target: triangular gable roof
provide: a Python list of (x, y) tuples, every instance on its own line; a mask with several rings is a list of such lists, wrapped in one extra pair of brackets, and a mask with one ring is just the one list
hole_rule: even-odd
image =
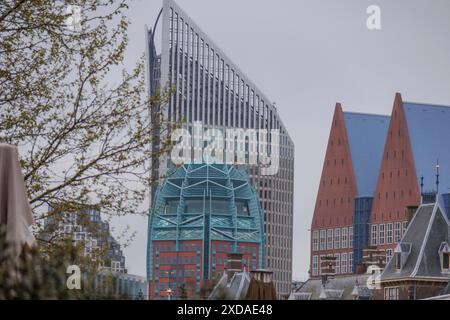
[(390, 118), (389, 116), (378, 115), (358, 113), (345, 112), (344, 115), (346, 129), (349, 142), (350, 150), (357, 187), (357, 192), (358, 196), (367, 196), (372, 197), (375, 191), (378, 174), (381, 164), (384, 146), (386, 139)]
[(381, 276), (381, 281), (391, 280), (403, 278), (417, 278), (440, 277), (445, 278), (450, 276), (441, 273), (439, 250), (441, 243), (449, 240), (449, 223), (438, 204), (426, 204), (419, 207), (408, 227), (404, 236), (397, 247), (408, 246), (410, 252), (405, 263), (400, 271), (396, 270), (395, 261), (395, 257), (390, 260)]
[[(450, 107), (426, 104), (403, 102), (403, 107), (407, 124), (418, 179), (423, 176), (424, 178), (424, 191), (436, 190), (436, 163), (438, 159), (440, 163), (440, 182), (439, 189), (440, 193), (450, 193)], [(443, 209), (442, 198), (440, 202)]]

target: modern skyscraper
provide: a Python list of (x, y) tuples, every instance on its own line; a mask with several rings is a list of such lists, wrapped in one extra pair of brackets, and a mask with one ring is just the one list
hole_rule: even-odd
[(230, 267), (228, 259), (230, 254), (238, 254), (247, 270), (254, 271), (265, 267), (264, 227), (263, 216), (256, 191), (249, 183), (249, 178), (246, 172), (233, 166), (213, 164), (192, 164), (182, 166), (169, 174), (156, 193), (155, 204), (152, 209), (149, 219), (149, 231), (147, 271), (150, 284), (150, 296), (155, 299), (166, 297), (169, 291), (176, 298), (199, 298), (203, 288), (214, 285), (214, 280), (218, 281), (225, 272), (225, 268)]
[[(112, 236), (109, 223), (102, 220), (100, 211), (96, 208), (86, 208), (79, 212), (63, 214), (57, 217), (51, 215), (44, 220), (44, 236), (49, 238), (58, 239), (72, 239), (74, 243), (82, 243), (84, 248), (84, 255), (92, 255), (96, 250), (102, 250), (106, 252), (104, 266), (114, 272), (123, 273), (127, 272), (125, 265), (125, 257), (118, 241)], [(49, 212), (53, 211), (50, 206)]]
[[(266, 267), (274, 272), (273, 278), (277, 291), (280, 295), (288, 295), (292, 277), (292, 245), (294, 166), (294, 144), (280, 118), (275, 106), (189, 17), (173, 0), (163, 0), (163, 8), (153, 29), (148, 31), (147, 37), (148, 45), (150, 94), (154, 94), (158, 88), (170, 88), (174, 90), (169, 102), (163, 109), (164, 119), (170, 123), (183, 123), (185, 127), (190, 128), (194, 122), (200, 121), (204, 128), (216, 128), (225, 130), (229, 128), (279, 130), (280, 135), (279, 148), (279, 171), (274, 175), (265, 175), (261, 174), (262, 166), (254, 165), (247, 166), (251, 182), (259, 194), (260, 202), (264, 212), (266, 253)], [(170, 156), (153, 160), (153, 177), (157, 179), (163, 176), (172, 165)], [(162, 27), (162, 43), (160, 55), (157, 52), (154, 41), (154, 32), (160, 20)], [(155, 187), (152, 191), (152, 204), (155, 201)]]

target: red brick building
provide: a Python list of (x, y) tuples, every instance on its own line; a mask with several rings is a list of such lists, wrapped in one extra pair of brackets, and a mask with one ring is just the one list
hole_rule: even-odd
[[(450, 107), (404, 102), (398, 92), (395, 98), (393, 109), (376, 188), (370, 222), (370, 244), (387, 250), (387, 260), (391, 257), (396, 244), (400, 241), (405, 231), (410, 218), (408, 208), (420, 206), (422, 193), (424, 196), (424, 202), (439, 202), (445, 212), (449, 213), (448, 207), (450, 187), (450, 150), (449, 146), (450, 132)], [(439, 161), (440, 168), (435, 167)], [(439, 177), (435, 176), (439, 172)]]
[(450, 224), (438, 204), (425, 204), (420, 206), (414, 215), (400, 243), (396, 244), (393, 257), (390, 261), (381, 275), (379, 289), (374, 291), (374, 298), (380, 300), (413, 300), (424, 299), (445, 294), (450, 278), (450, 240), (449, 236)]
[(355, 201), (366, 202), (367, 197), (372, 197), (375, 189), (375, 184), (379, 169), (383, 147), (389, 121), (389, 117), (376, 115), (343, 112), (341, 105), (337, 104), (335, 110), (330, 133), (311, 229), (311, 260), (310, 272), (312, 277), (320, 276), (320, 258), (326, 256), (336, 256), (335, 274), (340, 275), (351, 274), (354, 270), (354, 227)]
[(403, 102), (400, 93), (396, 94), (391, 117), (343, 112), (339, 103), (336, 107), (326, 153), (311, 229), (311, 277), (320, 277), (320, 258), (324, 256), (333, 256), (337, 258), (335, 274), (341, 275), (354, 272), (358, 263), (362, 262), (364, 248), (370, 247), (386, 251), (386, 263), (392, 256), (396, 245), (402, 238), (414, 211), (421, 203), (438, 203), (447, 217), (450, 213), (450, 107), (416, 103)]

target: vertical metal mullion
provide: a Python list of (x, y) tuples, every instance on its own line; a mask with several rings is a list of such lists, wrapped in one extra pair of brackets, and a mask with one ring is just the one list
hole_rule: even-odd
[(184, 113), (184, 106), (186, 102), (186, 98), (185, 97), (186, 93), (185, 88), (186, 84), (185, 75), (185, 26), (186, 24), (184, 20), (182, 20), (182, 29), (181, 49), (182, 47), (181, 54), (181, 102), (180, 106), (181, 120), (185, 120), (186, 116)]
[(212, 57), (212, 100), (211, 98), (212, 104), (210, 104), (210, 106), (211, 110), (210, 111), (211, 113), (209, 115), (212, 120), (210, 125), (214, 125), (215, 121), (215, 102), (216, 84), (215, 67), (216, 63), (215, 65), (216, 54), (215, 51), (211, 51), (213, 52)]
[(241, 118), (240, 114), (241, 108), (241, 80), (239, 75), (237, 78), (238, 82), (237, 87), (237, 103), (235, 107), (238, 116), (238, 120), (237, 123), (235, 124), (239, 129), (241, 126)]
[(195, 38), (197, 42), (196, 58), (197, 64), (195, 88), (197, 93), (196, 104), (196, 112), (195, 119), (199, 120), (200, 108), (200, 47), (200, 35), (196, 32), (195, 37)]
[(190, 116), (192, 113), (190, 109), (190, 101), (191, 95), (190, 91), (191, 73), (190, 75), (191, 69), (191, 65), (190, 61), (191, 49), (190, 27), (187, 23), (186, 25), (186, 29), (187, 27), (186, 34), (187, 34), (186, 39), (186, 50), (187, 48), (186, 57), (187, 68), (186, 81), (186, 105), (187, 105), (186, 109), (186, 113), (185, 117), (187, 122), (191, 123), (192, 118), (191, 120)]
[(228, 85), (227, 104), (227, 108), (226, 112), (228, 113), (228, 125), (226, 124), (229, 128), (230, 127), (232, 126), (231, 117), (231, 83), (230, 78), (232, 74), (230, 65), (228, 65)]
[[(173, 90), (174, 86), (176, 91), (171, 93), (171, 108), (172, 120), (176, 123), (177, 119), (176, 101), (178, 101), (178, 56), (179, 47), (178, 34), (178, 24), (179, 18), (178, 13), (174, 12), (173, 20), (172, 38), (174, 44), (172, 50), (172, 73), (171, 75), (172, 79), (171, 83), (172, 87), (168, 89)], [(177, 63), (174, 62), (177, 61)], [(176, 21), (175, 19), (176, 16)]]
[(209, 104), (210, 96), (210, 53), (211, 49), (208, 43), (208, 45), (207, 46), (205, 41), (206, 55), (206, 68), (204, 73), (205, 79), (204, 99), (203, 114), (204, 119), (203, 121), (205, 125), (209, 124), (209, 112), (210, 102)]
[(201, 107), (202, 109), (201, 116), (202, 114), (200, 121), (201, 119), (202, 123), (206, 123), (205, 120), (205, 114), (206, 94), (205, 90), (206, 86), (206, 65), (207, 61), (206, 56), (206, 43), (203, 38), (199, 41), (202, 42), (204, 46), (201, 46), (202, 57), (202, 61), (203, 71), (201, 75), (202, 79), (202, 103)]

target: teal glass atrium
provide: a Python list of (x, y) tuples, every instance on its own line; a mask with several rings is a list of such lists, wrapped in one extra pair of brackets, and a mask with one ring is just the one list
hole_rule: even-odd
[(220, 164), (190, 164), (173, 169), (157, 190), (154, 205), (150, 212), (147, 268), (148, 278), (151, 279), (155, 269), (154, 254), (157, 250), (158, 243), (173, 242), (173, 251), (182, 253), (185, 243), (201, 243), (201, 259), (203, 266), (203, 273), (202, 280), (209, 280), (212, 268), (211, 263), (216, 244), (225, 242), (229, 247), (229, 253), (241, 253), (242, 243), (256, 248), (252, 255), (256, 258), (250, 267), (254, 269), (265, 268), (264, 223), (262, 210), (260, 206), (257, 193), (250, 183), (246, 172), (233, 166)]

